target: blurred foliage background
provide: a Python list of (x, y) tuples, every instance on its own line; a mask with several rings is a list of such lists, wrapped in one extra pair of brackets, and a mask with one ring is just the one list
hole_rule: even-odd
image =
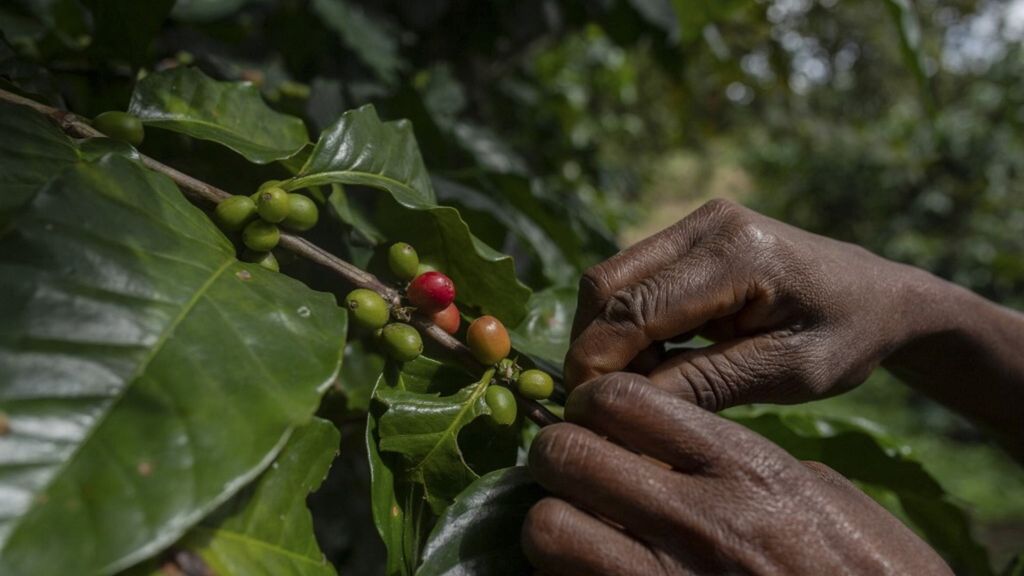
[[(301, 116), (315, 134), (347, 109), (372, 101), (386, 118), (410, 117), (442, 202), (458, 206), (476, 233), (493, 246), (515, 255), (521, 277), (534, 288), (573, 283), (583, 268), (678, 219), (710, 197), (727, 197), (797, 226), (865, 246), (884, 256), (925, 268), (1008, 306), (1024, 305), (1024, 1), (968, 0), (685, 0), (495, 1), (469, 0), (161, 0), (171, 17), (163, 23), (122, 21), (144, 38), (147, 25), (161, 27), (153, 47), (135, 46), (118, 32), (92, 28), (82, 4), (98, 9), (99, 0), (11, 0), (0, 6), (0, 26), (6, 41), (0, 52), (0, 75), (31, 80), (32, 92), (84, 115), (125, 107), (136, 75), (131, 63), (194, 64), (220, 78), (251, 80), (277, 108)], [(905, 443), (953, 496), (971, 510), (977, 536), (987, 544), (998, 566), (1024, 541), (1024, 471), (974, 426), (880, 372), (851, 394), (805, 406), (780, 408), (865, 419)], [(373, 534), (330, 534), (342, 570), (376, 562)], [(148, 143), (184, 160), (200, 151), (224, 174), (220, 151), (168, 140)], [(322, 499), (364, 480), (336, 466)], [(253, 185), (274, 174), (240, 168), (231, 185)], [(31, 69), (32, 63), (46, 63), (48, 75)], [(357, 254), (361, 239), (352, 238), (349, 248)], [(187, 166), (202, 177), (204, 165)]]

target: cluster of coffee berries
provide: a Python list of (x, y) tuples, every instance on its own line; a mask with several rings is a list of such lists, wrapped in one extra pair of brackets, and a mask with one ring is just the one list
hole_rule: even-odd
[[(361, 288), (353, 290), (346, 296), (345, 304), (355, 325), (376, 335), (385, 352), (396, 361), (407, 362), (417, 358), (423, 352), (423, 342), (418, 330), (401, 320), (408, 320), (411, 310), (428, 317), (448, 334), (457, 335), (461, 324), (461, 314), (454, 302), (456, 291), (453, 281), (436, 268), (421, 261), (415, 248), (405, 242), (397, 242), (389, 247), (387, 254), (388, 266), (395, 278), (405, 284), (405, 297), (410, 307), (392, 309), (377, 292)], [(495, 368), (497, 378), (488, 385), (484, 398), (494, 422), (501, 425), (511, 425), (517, 418), (517, 406), (515, 398), (508, 385), (499, 384), (498, 379), (514, 386), (523, 397), (534, 400), (547, 399), (553, 391), (554, 384), (550, 375), (537, 369), (522, 370), (508, 357), (511, 351), (511, 341), (508, 331), (501, 321), (489, 314), (475, 319), (466, 329), (466, 342), (473, 356), (482, 364)]]
[(374, 334), (386, 353), (393, 359), (400, 362), (408, 362), (418, 357), (423, 352), (423, 341), (418, 331), (409, 324), (402, 322), (391, 322), (391, 310), (384, 298), (373, 290), (358, 288), (348, 293), (345, 299), (345, 305), (349, 312), (349, 318), (358, 327)]
[(273, 270), (278, 271), (278, 264), (271, 250), (276, 247), (280, 239), (280, 226), (295, 231), (307, 231), (317, 224), (319, 216), (317, 205), (305, 195), (286, 192), (276, 180), (266, 181), (252, 196), (236, 195), (221, 201), (215, 209), (214, 218), (223, 229), (234, 232), (241, 231), (243, 242), (247, 249), (243, 258)]
[(125, 112), (117, 111), (108, 111), (100, 114), (93, 121), (93, 127), (103, 133), (110, 138), (127, 142), (138, 147), (144, 139), (144, 128), (140, 119)]
[(432, 322), (449, 334), (456, 334), (461, 324), (461, 315), (455, 303), (455, 286), (449, 277), (438, 271), (432, 266), (420, 261), (418, 254), (412, 246), (404, 242), (397, 242), (390, 246), (388, 252), (388, 265), (392, 273), (398, 280), (409, 283), (406, 289), (406, 296), (411, 306), (421, 313), (429, 317)]
[[(454, 306), (455, 290), (454, 285), (448, 277), (434, 269), (420, 273), (421, 267), (418, 254), (411, 245), (399, 242), (392, 245), (388, 252), (388, 265), (394, 275), (403, 282), (410, 281), (405, 293), (412, 308), (433, 318), (444, 318), (442, 328), (451, 333), (457, 331), (460, 320), (458, 309)], [(400, 362), (408, 362), (418, 357), (423, 351), (422, 338), (416, 329), (403, 321), (409, 319), (409, 310), (403, 308), (394, 311), (376, 291), (360, 288), (352, 291), (346, 296), (345, 304), (355, 325), (376, 335), (379, 342), (389, 357)], [(393, 315), (397, 321), (391, 321)]]

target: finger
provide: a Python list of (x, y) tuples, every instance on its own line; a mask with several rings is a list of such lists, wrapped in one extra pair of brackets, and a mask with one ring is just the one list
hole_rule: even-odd
[(649, 575), (661, 573), (662, 567), (654, 553), (644, 544), (583, 511), (560, 499), (546, 498), (537, 503), (530, 510), (523, 525), (521, 541), (524, 553), (534, 567), (548, 574), (597, 576), (612, 575)]
[(730, 211), (738, 207), (726, 201), (716, 199), (707, 203), (675, 224), (635, 244), (588, 270), (581, 278), (577, 309), (573, 324), (572, 340), (599, 314), (609, 300), (617, 291), (656, 273), (669, 266), (694, 246), (701, 237), (717, 227)]
[(730, 429), (734, 425), (700, 408), (678, 396), (664, 391), (652, 385), (649, 380), (639, 375), (627, 373), (613, 373), (591, 381), (579, 387), (569, 396), (565, 409), (565, 420), (595, 431), (634, 451), (654, 458), (680, 471), (693, 472), (709, 465), (726, 454), (737, 449), (730, 440), (737, 437)]
[(565, 381), (569, 389), (602, 374), (620, 371), (628, 365), (636, 355), (656, 341), (666, 340), (695, 329), (712, 320), (734, 314), (742, 308), (750, 291), (750, 278), (735, 273), (738, 262), (718, 244), (695, 247), (671, 267), (651, 277), (616, 292), (603, 309), (580, 333), (570, 346), (565, 363)]
[(700, 491), (699, 487), (689, 485), (685, 476), (671, 471), (636, 454), (603, 439), (590, 430), (568, 423), (546, 426), (536, 437), (530, 450), (529, 465), (534, 477), (544, 488), (590, 512), (604, 517), (637, 535), (669, 533), (676, 527), (675, 518), (690, 513), (681, 509), (679, 495)]
[(700, 349), (690, 350), (671, 356), (648, 375), (656, 387), (670, 392), (707, 410), (716, 412), (735, 405), (759, 402), (790, 403), (809, 399), (819, 394), (824, 387), (823, 377), (820, 371), (827, 366), (826, 358), (817, 352), (813, 335), (806, 333), (779, 332), (759, 335), (754, 337), (724, 342)]

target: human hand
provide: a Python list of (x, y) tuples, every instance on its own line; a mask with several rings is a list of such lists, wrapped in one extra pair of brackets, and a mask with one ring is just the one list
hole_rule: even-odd
[(533, 477), (553, 495), (532, 507), (522, 531), (523, 550), (533, 565), (543, 574), (574, 575), (657, 576), (737, 573), (807, 575), (834, 574), (952, 574), (942, 559), (912, 532), (835, 471), (819, 463), (800, 462), (764, 438), (651, 385), (644, 377), (616, 372), (578, 387), (568, 398), (565, 423), (543, 428), (532, 444), (529, 461)]
[[(808, 233), (761, 215), (731, 202), (711, 201), (681, 221), (589, 270), (583, 277), (570, 349), (565, 364), (566, 384), (570, 389), (602, 374), (629, 369), (649, 375), (654, 384), (715, 412), (733, 405), (752, 402), (798, 402), (839, 393), (860, 384), (881, 361), (900, 344), (909, 327), (903, 287), (923, 274), (918, 270), (882, 259), (856, 246)], [(687, 339), (699, 333), (716, 343), (708, 348), (684, 351), (668, 358), (660, 352), (663, 342)]]

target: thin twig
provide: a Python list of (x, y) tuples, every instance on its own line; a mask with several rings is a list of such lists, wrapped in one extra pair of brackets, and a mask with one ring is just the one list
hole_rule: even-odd
[[(279, 245), (295, 254), (331, 271), (351, 285), (376, 291), (394, 306), (400, 305), (400, 293), (371, 274), (341, 259), (304, 238), (288, 233), (282, 233)], [(230, 193), (185, 174), (152, 158), (140, 154), (141, 161), (147, 168), (165, 175), (175, 182), (189, 197), (215, 204), (232, 196)], [(67, 133), (78, 138), (104, 137), (102, 133), (72, 113), (54, 108), (4, 90), (0, 88), (0, 99), (29, 107), (51, 118)], [(412, 322), (424, 334), (429, 337), (471, 371), (482, 374), (486, 368), (476, 361), (467, 347), (427, 319), (415, 317)], [(518, 402), (528, 417), (540, 426), (558, 422), (558, 418), (537, 402), (517, 396)]]

